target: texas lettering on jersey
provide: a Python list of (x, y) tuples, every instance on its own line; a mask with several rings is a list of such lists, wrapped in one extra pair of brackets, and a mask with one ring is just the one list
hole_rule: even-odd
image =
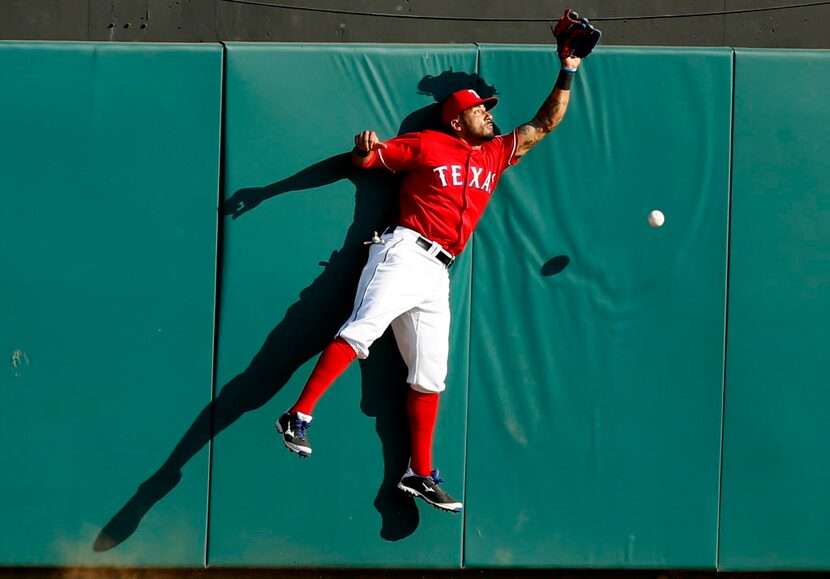
[[(459, 186), (463, 185), (463, 176), (465, 167), (462, 165), (455, 165), (447, 166), (445, 165), (432, 170), (439, 175), (441, 186), (445, 187), (449, 186), (448, 177), (448, 172), (453, 186)], [(481, 176), (484, 171), (482, 167), (476, 167), (471, 165), (468, 170), (472, 177), (466, 186), (483, 190), (491, 193), (491, 186), (496, 176), (493, 171), (487, 171), (486, 179), (481, 183)]]
[(440, 244), (453, 255), (458, 255), (464, 248), (487, 205), (503, 171), (519, 160), (515, 156), (517, 140), (515, 131), (507, 135), (498, 136), (474, 149), (463, 140), (442, 132), (426, 130), (402, 135), (385, 142), (386, 148), (379, 150), (368, 166), (404, 173), (400, 193), (401, 214), (398, 224), (418, 232), (425, 237)]

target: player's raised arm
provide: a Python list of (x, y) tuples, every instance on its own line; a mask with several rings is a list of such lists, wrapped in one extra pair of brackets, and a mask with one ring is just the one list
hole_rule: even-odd
[(352, 161), (355, 166), (360, 167), (365, 167), (369, 165), (374, 155), (374, 151), (386, 148), (386, 146), (378, 137), (375, 131), (365, 130), (355, 136), (354, 140), (355, 145), (352, 151)]
[(517, 128), (518, 143), (515, 156), (520, 157), (526, 153), (558, 126), (564, 117), (568, 107), (571, 91), (571, 83), (581, 62), (581, 58), (571, 56), (561, 58), (562, 67), (552, 90), (538, 111), (533, 119)]
[(572, 80), (583, 58), (589, 55), (600, 39), (602, 33), (572, 9), (567, 8), (555, 27), (551, 26), (557, 42), (557, 53), (560, 57), (561, 67), (555, 86), (533, 119), (517, 128), (518, 141), (515, 156), (520, 157), (541, 141), (546, 136), (557, 127), (564, 117), (568, 107)]

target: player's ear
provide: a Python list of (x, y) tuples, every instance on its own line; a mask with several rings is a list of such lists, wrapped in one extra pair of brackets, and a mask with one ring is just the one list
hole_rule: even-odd
[(451, 129), (454, 133), (458, 133), (462, 131), (462, 126), (459, 119), (457, 118), (453, 120), (452, 120), (449, 125)]

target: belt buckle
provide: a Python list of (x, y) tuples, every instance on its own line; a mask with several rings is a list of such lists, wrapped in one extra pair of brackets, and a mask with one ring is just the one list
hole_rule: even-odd
[(416, 241), (417, 245), (426, 251), (444, 265), (446, 269), (449, 269), (456, 259), (439, 244), (419, 235)]

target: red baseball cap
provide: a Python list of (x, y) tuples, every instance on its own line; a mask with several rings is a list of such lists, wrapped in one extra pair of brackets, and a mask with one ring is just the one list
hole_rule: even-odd
[(444, 102), (442, 106), (442, 120), (446, 126), (462, 112), (467, 109), (478, 105), (483, 104), (487, 110), (491, 109), (499, 102), (497, 97), (482, 98), (475, 90), (470, 89), (466, 89), (453, 92)]

